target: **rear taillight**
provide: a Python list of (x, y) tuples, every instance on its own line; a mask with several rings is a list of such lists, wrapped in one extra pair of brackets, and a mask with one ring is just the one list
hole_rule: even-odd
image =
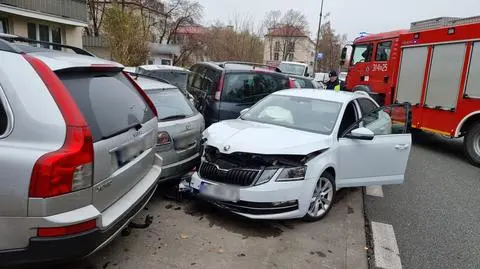
[(126, 73), (127, 72), (122, 71), (123, 75), (135, 86), (135, 88), (143, 98), (150, 108), (156, 117), (158, 117), (158, 113), (156, 108), (151, 100), (145, 92), (131, 76)]
[(85, 222), (68, 226), (59, 227), (43, 228), (38, 228), (37, 232), (37, 236), (40, 237), (55, 237), (69, 235), (77, 234), (91, 230), (95, 229), (96, 227), (96, 220), (92, 220)]
[(290, 78), (289, 77), (288, 87), (291, 88), (296, 88), (296, 84), (294, 79)]
[(168, 133), (166, 132), (160, 132), (158, 133), (157, 146), (161, 146), (166, 145), (171, 143), (171, 139)]
[(218, 101), (220, 101), (224, 83), (224, 79), (225, 77), (223, 72), (220, 78), (220, 80), (218, 84), (217, 91), (215, 93), (214, 99)]
[(94, 159), (92, 135), (83, 115), (68, 91), (60, 80), (56, 75), (47, 65), (37, 58), (28, 55), (24, 55), (25, 59), (30, 63), (33, 68), (38, 74), (46, 86), (56, 103), (64, 119), (66, 126), (66, 138), (63, 145), (59, 150), (45, 154), (36, 162), (33, 168), (29, 190), (29, 197), (44, 198), (56, 196), (64, 194), (91, 186), (93, 182), (93, 159)]

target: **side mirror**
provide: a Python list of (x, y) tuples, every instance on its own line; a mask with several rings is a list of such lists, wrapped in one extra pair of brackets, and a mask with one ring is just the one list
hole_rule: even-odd
[(240, 116), (244, 115), (244, 114), (250, 110), (250, 108), (246, 108), (240, 111)]
[(375, 136), (373, 132), (366, 128), (363, 127), (352, 130), (349, 134), (346, 135), (347, 138), (363, 140), (373, 140), (374, 136)]

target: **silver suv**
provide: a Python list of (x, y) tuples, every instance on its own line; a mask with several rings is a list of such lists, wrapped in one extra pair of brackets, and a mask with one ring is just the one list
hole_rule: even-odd
[[(161, 170), (162, 158), (156, 154), (157, 126), (156, 110), (150, 100), (132, 79), (122, 71), (123, 65), (89, 56), (87, 52), (63, 45), (40, 42), (43, 49), (13, 41), (32, 41), (17, 37), (2, 35), (0, 41), (0, 127), (0, 265), (65, 260), (83, 257), (101, 248), (117, 235), (148, 202), (155, 190)], [(71, 48), (80, 55), (53, 50)]]

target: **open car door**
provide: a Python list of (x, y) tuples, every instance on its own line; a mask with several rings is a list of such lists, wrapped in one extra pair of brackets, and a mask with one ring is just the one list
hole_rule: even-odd
[(410, 131), (411, 121), (411, 109), (410, 104), (404, 103), (378, 108), (366, 114), (360, 119), (346, 130), (339, 140), (339, 165), (337, 181), (338, 188), (347, 187), (377, 185), (400, 184), (404, 183), (404, 177), (412, 143)]

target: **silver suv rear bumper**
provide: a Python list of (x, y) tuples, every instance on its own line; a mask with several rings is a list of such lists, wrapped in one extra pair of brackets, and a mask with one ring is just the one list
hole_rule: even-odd
[[(156, 189), (159, 176), (161, 172), (161, 168), (157, 162), (142, 180), (127, 193), (115, 203), (103, 212), (99, 213), (92, 205), (69, 212), (53, 216), (42, 218), (42, 223), (50, 223), (46, 227), (60, 224), (65, 225), (65, 221), (68, 216), (78, 216), (73, 220), (77, 223), (80, 222), (79, 217), (86, 220), (97, 218), (97, 228), (80, 234), (59, 237), (47, 238), (33, 237), (29, 239), (29, 244), (26, 248), (0, 251), (0, 266), (30, 263), (66, 261), (81, 258), (94, 253), (106, 245), (115, 238), (146, 205), (153, 195)], [(130, 201), (136, 201), (133, 205)], [(161, 166), (161, 158), (159, 162)]]

